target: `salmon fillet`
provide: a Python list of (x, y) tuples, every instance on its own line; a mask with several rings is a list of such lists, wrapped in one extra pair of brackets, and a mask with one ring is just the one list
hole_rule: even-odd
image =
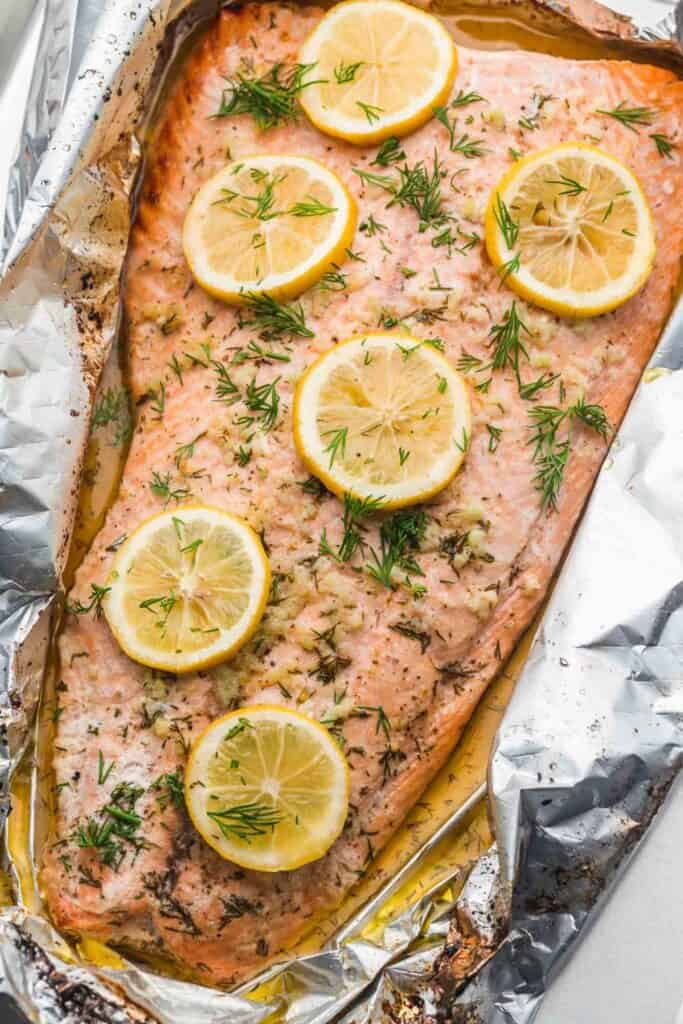
[[(541, 399), (550, 405), (585, 398), (602, 405), (612, 425), (618, 425), (670, 308), (683, 239), (681, 151), (659, 156), (650, 132), (681, 139), (683, 87), (668, 71), (622, 62), (577, 62), (531, 53), (461, 51), (454, 91), (475, 92), (485, 99), (461, 109), (458, 129), (484, 141), (486, 153), (474, 160), (449, 151), (446, 129), (434, 119), (402, 142), (408, 162), (431, 162), (435, 149), (445, 169), (444, 200), (459, 227), (453, 247), (433, 245), (434, 231), (419, 232), (413, 210), (386, 207), (387, 195), (363, 183), (351, 168), (369, 168), (378, 148), (359, 149), (323, 136), (304, 119), (260, 133), (248, 115), (214, 119), (226, 81), (247, 60), (262, 71), (270, 61), (290, 62), (322, 11), (263, 4), (225, 12), (194, 49), (168, 98), (150, 150), (125, 279), (130, 384), (137, 410), (135, 430), (117, 499), (77, 575), (71, 601), (88, 605), (91, 584), (105, 585), (117, 542), (145, 518), (190, 497), (240, 514), (263, 536), (277, 584), (255, 638), (228, 664), (179, 679), (147, 670), (124, 657), (101, 616), (69, 614), (60, 640), (61, 678), (54, 762), (57, 786), (56, 833), (45, 854), (42, 880), (51, 916), (60, 928), (95, 937), (143, 956), (160, 955), (208, 983), (228, 985), (244, 980), (290, 947), (316, 916), (336, 906), (407, 813), (454, 746), (480, 697), (540, 605), (606, 451), (597, 434), (577, 425), (556, 511), (541, 509), (530, 443), (528, 408), (510, 370), (495, 371), (488, 392), (472, 390), (473, 436), (464, 467), (450, 486), (426, 505), (409, 554), (417, 565), (388, 590), (363, 570), (364, 557), (344, 565), (318, 553), (321, 534), (337, 545), (342, 533), (340, 502), (307, 480), (292, 441), (291, 410), (294, 382), (317, 355), (347, 336), (400, 319), (419, 337), (439, 337), (453, 363), (465, 353), (490, 360), (491, 328), (501, 323), (513, 297), (488, 261), (479, 237), (486, 198), (515, 154), (566, 140), (594, 141), (636, 170), (651, 203), (659, 237), (655, 269), (643, 290), (616, 312), (582, 323), (559, 318), (517, 300), (517, 311), (528, 329), (521, 376), (528, 382), (545, 372), (559, 375)], [(266, 152), (311, 155), (335, 171), (359, 201), (359, 224), (343, 290), (311, 289), (301, 300), (313, 337), (268, 345), (234, 312), (194, 286), (181, 249), (181, 228), (188, 205), (197, 188), (230, 159)], [(193, 830), (167, 779), (181, 775), (188, 744), (210, 720), (229, 709), (257, 701), (291, 706), (330, 725), (343, 743), (351, 769), (350, 811), (344, 832), (323, 859), (293, 872), (270, 875), (242, 870), (220, 859)], [(239, 388), (276, 381), (280, 402), (273, 430), (256, 430), (248, 463), (240, 465), (244, 409), (217, 401), (215, 361), (226, 364)], [(143, 824), (115, 864), (103, 864), (97, 849), (79, 845), (78, 833), (123, 784)], [(635, 132), (596, 112), (621, 103), (656, 109), (654, 125)], [(245, 357), (252, 341), (288, 355), (290, 362)], [(380, 550), (377, 521), (363, 535), (368, 549)], [(193, 452), (179, 461), (176, 449), (190, 443)]]

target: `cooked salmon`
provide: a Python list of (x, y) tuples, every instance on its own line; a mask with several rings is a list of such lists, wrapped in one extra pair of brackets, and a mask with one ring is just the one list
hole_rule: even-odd
[[(265, 3), (225, 11), (195, 47), (166, 101), (149, 152), (124, 283), (130, 382), (137, 420), (118, 496), (77, 575), (60, 641), (61, 678), (54, 760), (58, 796), (55, 835), (46, 852), (42, 879), (52, 919), (69, 933), (85, 933), (139, 955), (160, 955), (208, 983), (232, 986), (279, 957), (314, 920), (337, 905), (401, 822), (453, 748), (479, 699), (540, 605), (606, 452), (606, 440), (577, 420), (556, 506), (542, 504), (528, 413), (534, 401), (562, 407), (580, 398), (602, 407), (612, 427), (618, 426), (671, 306), (683, 240), (683, 85), (666, 70), (624, 62), (574, 61), (521, 52), (461, 50), (453, 95), (477, 94), (457, 108), (458, 132), (480, 141), (477, 156), (450, 150), (444, 125), (435, 118), (400, 143), (408, 165), (438, 163), (450, 234), (420, 229), (414, 210), (388, 205), (386, 192), (362, 180), (353, 168), (376, 171), (377, 146), (362, 149), (325, 137), (301, 117), (261, 132), (249, 114), (216, 117), (228, 77), (261, 73), (275, 61), (290, 65), (321, 10)], [(364, 522), (361, 549), (350, 563), (321, 554), (321, 536), (335, 549), (343, 535), (342, 504), (308, 475), (296, 456), (291, 427), (292, 388), (308, 364), (330, 345), (379, 324), (439, 342), (472, 383), (473, 427), (465, 466), (447, 488), (425, 506)], [(484, 207), (492, 187), (519, 153), (567, 140), (591, 141), (618, 157), (638, 174), (652, 207), (658, 234), (657, 264), (645, 287), (618, 311), (584, 322), (558, 318), (517, 299), (515, 309), (524, 326), (521, 378), (541, 390), (523, 399), (510, 364), (482, 375), (514, 298), (488, 260), (481, 239)], [(196, 189), (228, 161), (256, 153), (292, 153), (316, 157), (335, 172), (357, 198), (360, 224), (339, 276), (301, 296), (301, 311), (312, 336), (274, 337), (253, 310), (235, 312), (195, 286), (183, 256), (180, 230)], [(270, 601), (258, 633), (235, 658), (217, 668), (178, 678), (146, 670), (122, 654), (98, 609), (97, 587), (105, 587), (116, 545), (143, 519), (193, 499), (220, 506), (246, 519), (262, 537), (275, 576)], [(245, 871), (219, 858), (194, 831), (184, 811), (180, 783), (188, 745), (209, 721), (229, 709), (258, 702), (288, 705), (327, 724), (342, 744), (351, 769), (350, 810), (344, 831), (325, 857), (294, 872), (271, 875)], [(386, 547), (402, 531), (389, 587), (364, 568), (382, 554), (382, 522)], [(251, 385), (274, 384), (275, 407), (266, 419), (244, 401)], [(648, 108), (651, 124), (630, 126), (605, 113), (619, 106)], [(100, 831), (105, 807), (117, 806), (125, 826), (115, 838)], [(231, 405), (217, 386), (226, 371), (241, 397)], [(671, 143), (660, 153), (654, 133)]]

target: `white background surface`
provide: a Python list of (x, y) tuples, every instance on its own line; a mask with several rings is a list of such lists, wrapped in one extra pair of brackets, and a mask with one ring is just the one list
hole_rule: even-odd
[[(589, 933), (585, 936), (541, 1005), (536, 1024), (683, 1024), (683, 782), (681, 778), (641, 848)], [(17, 50), (17, 36), (28, 22), (31, 10), (42, 5), (40, 0), (0, 0), (0, 109), (2, 137), (0, 148), (0, 216), (3, 210), (8, 167), (15, 154), (14, 140), (19, 130), (32, 61), (30, 48), (22, 60), (19, 74), (9, 77)], [(609, 0), (610, 7), (654, 24), (670, 10), (669, 0)]]

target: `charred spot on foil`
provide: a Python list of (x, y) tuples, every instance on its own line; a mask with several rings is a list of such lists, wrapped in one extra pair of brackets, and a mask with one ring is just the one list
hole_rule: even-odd
[(86, 1021), (97, 1021), (101, 1024), (129, 1024), (131, 1018), (122, 1005), (105, 998), (82, 981), (74, 981), (65, 973), (57, 969), (40, 947), (23, 929), (16, 925), (11, 925), (14, 944), (24, 961), (31, 965), (36, 974), (36, 986), (40, 986), (42, 1003), (51, 1002), (54, 1008), (69, 1019)]

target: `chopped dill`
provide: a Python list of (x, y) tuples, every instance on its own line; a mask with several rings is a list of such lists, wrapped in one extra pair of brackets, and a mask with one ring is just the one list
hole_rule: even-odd
[(207, 816), (213, 820), (225, 838), (236, 838), (249, 844), (253, 838), (268, 834), (283, 820), (283, 816), (266, 804), (256, 801), (246, 804), (237, 805), (218, 811), (208, 811)]
[(349, 64), (345, 64), (343, 58), (334, 69), (334, 75), (337, 84), (348, 84), (354, 80), (357, 72), (364, 62), (358, 62)]
[(288, 68), (283, 63), (276, 63), (261, 77), (249, 77), (244, 73), (238, 72), (234, 78), (228, 80), (228, 86), (223, 91), (219, 109), (214, 116), (223, 117), (239, 114), (248, 114), (252, 116), (261, 130), (267, 130), (281, 123), (294, 120), (298, 113), (296, 101), (301, 92), (312, 85), (319, 84), (322, 80), (305, 80), (315, 65), (296, 64)]
[(240, 314), (241, 326), (252, 326), (258, 328), (261, 339), (267, 341), (280, 340), (296, 336), (303, 337), (314, 337), (313, 332), (306, 326), (304, 311), (300, 303), (288, 305), (280, 303), (266, 294), (247, 293), (245, 297), (247, 316)]
[(72, 602), (66, 601), (65, 608), (68, 613), (80, 615), (94, 612), (96, 618), (100, 617), (102, 613), (102, 602), (107, 593), (112, 589), (108, 586), (104, 587), (91, 582), (90, 587), (89, 603), (84, 604), (79, 600)]
[(638, 134), (640, 126), (647, 126), (651, 125), (658, 112), (655, 108), (643, 107), (627, 107), (627, 101), (623, 100), (612, 110), (599, 109), (595, 112), (601, 115), (608, 116), (616, 120), (625, 127)]
[(507, 206), (498, 192), (496, 194), (496, 200), (494, 208), (494, 217), (508, 249), (511, 249), (515, 244), (518, 238), (519, 232), (519, 224), (512, 217)]
[(528, 360), (528, 352), (521, 339), (521, 331), (530, 334), (528, 329), (517, 313), (516, 301), (515, 300), (505, 314), (502, 322), (491, 327), (489, 345), (494, 348), (491, 364), (491, 368), (495, 370), (503, 370), (508, 367), (513, 370), (520, 386), (520, 357), (524, 356)]
[(661, 157), (673, 159), (673, 151), (675, 147), (675, 144), (671, 138), (662, 133), (654, 133), (649, 136), (655, 143), (658, 152)]
[(390, 136), (381, 145), (372, 164), (386, 167), (405, 159), (405, 153), (398, 137)]

